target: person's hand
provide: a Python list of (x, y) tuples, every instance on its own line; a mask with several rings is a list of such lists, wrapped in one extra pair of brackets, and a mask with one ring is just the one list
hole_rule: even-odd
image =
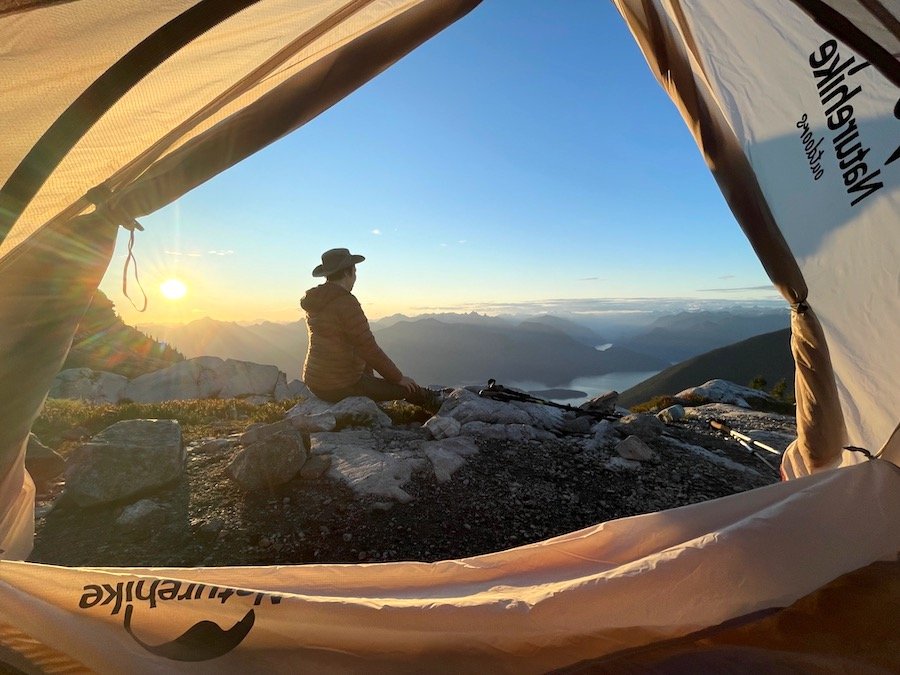
[(416, 391), (418, 387), (417, 383), (409, 377), (403, 376), (398, 382), (408, 393), (412, 393)]

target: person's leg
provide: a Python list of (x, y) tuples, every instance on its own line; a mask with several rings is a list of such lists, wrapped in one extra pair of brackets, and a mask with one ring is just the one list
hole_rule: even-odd
[(407, 395), (407, 390), (399, 384), (393, 383), (370, 374), (364, 373), (356, 384), (349, 388), (354, 391), (354, 395), (367, 397), (375, 401), (383, 401), (404, 399)]
[(418, 387), (411, 393), (399, 384), (389, 382), (365, 372), (354, 385), (338, 390), (326, 392), (313, 391), (318, 397), (330, 402), (336, 402), (351, 396), (364, 396), (376, 401), (383, 401), (404, 399), (413, 404), (429, 409), (435, 406), (436, 402), (434, 394), (428, 390)]

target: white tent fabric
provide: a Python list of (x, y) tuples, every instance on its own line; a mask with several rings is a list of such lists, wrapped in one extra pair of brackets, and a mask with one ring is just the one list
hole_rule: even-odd
[[(118, 224), (126, 226), (310, 119), (477, 4), (476, 0), (104, 0), (50, 2), (0, 2), (0, 144), (0, 394), (0, 569), (0, 661), (45, 672), (85, 667), (103, 672), (397, 670), (541, 671), (688, 632), (761, 609), (786, 605), (833, 578), (900, 551), (900, 477), (897, 439), (898, 357), (892, 341), (900, 319), (896, 266), (900, 212), (897, 187), (898, 6), (871, 0), (734, 0), (725, 5), (694, 0), (615, 0), (651, 67), (681, 110), (727, 199), (776, 286), (796, 308), (793, 321), (800, 437), (785, 472), (814, 475), (704, 504), (607, 523), (565, 537), (473, 559), (446, 562), (219, 569), (64, 569), (15, 561), (30, 550), (33, 489), (22, 465), (24, 442), (110, 256)], [(828, 471), (847, 442), (880, 451), (884, 459)], [(850, 112), (832, 110), (831, 85), (843, 100)], [(818, 147), (810, 158), (803, 116)], [(838, 146), (856, 132), (860, 149)]]
[[(447, 562), (200, 569), (71, 569), (0, 561), (0, 636), (22, 659), (45, 669), (66, 659), (101, 672), (463, 672), (541, 672), (619, 650), (680, 635), (761, 609), (786, 605), (850, 569), (865, 565), (875, 557), (894, 555), (900, 543), (895, 518), (900, 512), (899, 471), (887, 462), (871, 462), (692, 506), (609, 522), (554, 539), (490, 555)], [(826, 528), (820, 523), (823, 509), (831, 513)], [(861, 490), (871, 496), (867, 501), (855, 498)]]
[[(709, 87), (753, 167), (763, 193), (810, 290), (807, 301), (819, 317), (830, 351), (850, 444), (880, 452), (897, 426), (900, 395), (900, 351), (890, 347), (883, 335), (900, 334), (900, 315), (897, 305), (900, 240), (896, 226), (900, 204), (900, 163), (887, 163), (900, 143), (900, 121), (897, 117), (900, 89), (859, 55), (822, 30), (810, 29), (808, 16), (790, 1), (737, 4), (721, 15), (707, 2), (683, 2), (691, 17), (687, 22)], [(900, 456), (900, 446), (889, 452), (895, 462)]]

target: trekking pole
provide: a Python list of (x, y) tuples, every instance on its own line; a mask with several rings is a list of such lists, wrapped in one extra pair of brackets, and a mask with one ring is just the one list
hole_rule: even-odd
[(709, 421), (711, 427), (727, 434), (733, 438), (744, 448), (768, 466), (774, 471), (779, 472), (779, 469), (769, 462), (765, 457), (755, 450), (753, 446), (759, 447), (767, 451), (780, 456), (779, 452), (767, 445), (755, 440), (748, 436), (736, 431), (721, 420), (714, 419)]
[(498, 385), (494, 379), (489, 379), (487, 388), (479, 390), (479, 396), (495, 400), (528, 402), (553, 407), (583, 415), (591, 416), (595, 418), (615, 420), (619, 417), (612, 413), (603, 413), (598, 411), (588, 410), (554, 402), (539, 398), (529, 394), (509, 389), (502, 385)]

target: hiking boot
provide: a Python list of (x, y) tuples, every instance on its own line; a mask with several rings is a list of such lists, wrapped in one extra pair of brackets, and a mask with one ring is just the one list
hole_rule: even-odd
[(420, 387), (414, 397), (410, 397), (410, 401), (434, 415), (439, 410), (443, 403), (445, 396), (442, 390), (436, 390)]

